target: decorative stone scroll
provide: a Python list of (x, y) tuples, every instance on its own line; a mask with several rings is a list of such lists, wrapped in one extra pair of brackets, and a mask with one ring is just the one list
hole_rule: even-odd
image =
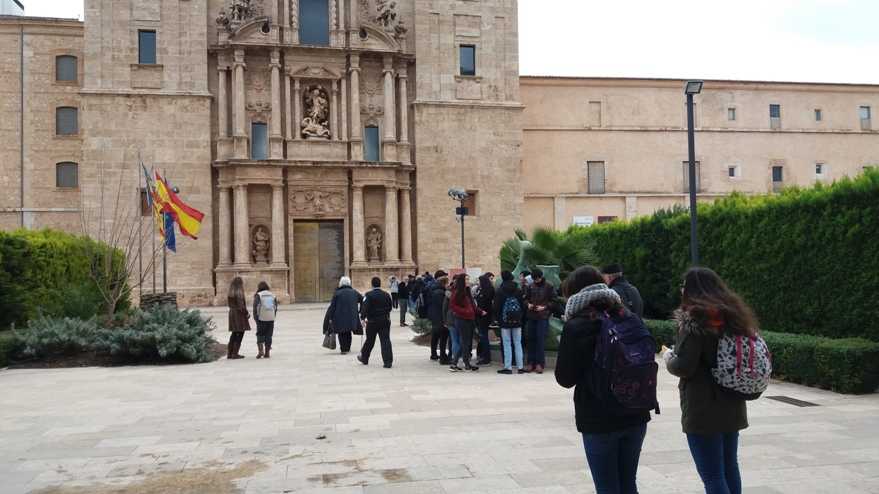
[(252, 230), (251, 236), (252, 258), (254, 263), (269, 263), (270, 243), (271, 236), (267, 227), (263, 225), (255, 225)]
[(384, 240), (382, 232), (379, 226), (373, 223), (367, 230), (366, 240), (367, 254), (367, 261), (380, 261), (383, 243)]
[(347, 207), (344, 192), (340, 190), (323, 190), (318, 189), (303, 191), (305, 190), (292, 191), (290, 197), (290, 211), (292, 215), (308, 217), (335, 216), (344, 216), (347, 211)]
[(330, 113), (328, 93), (322, 86), (310, 86), (303, 97), (305, 112), (305, 116), (300, 123), (301, 133), (302, 136), (309, 139), (330, 139), (329, 119)]

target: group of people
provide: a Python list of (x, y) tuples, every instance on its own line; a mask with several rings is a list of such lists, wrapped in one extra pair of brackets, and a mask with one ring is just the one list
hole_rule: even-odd
[[(274, 331), (274, 324), (278, 309), (277, 299), (266, 282), (261, 280), (253, 297), (252, 310), (252, 315), (257, 327), (256, 333), (258, 350), (257, 359), (270, 358)], [(229, 309), (228, 320), (228, 326), (230, 337), (227, 346), (227, 359), (240, 359), (245, 358), (240, 352), (245, 332), (251, 331), (250, 320), (251, 315), (246, 304), (242, 278), (237, 277), (232, 280), (228, 292), (227, 300)]]

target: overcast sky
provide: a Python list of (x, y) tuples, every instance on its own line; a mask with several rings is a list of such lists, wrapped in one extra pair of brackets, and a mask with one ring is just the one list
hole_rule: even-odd
[[(521, 74), (526, 75), (651, 77), (866, 83), (879, 84), (879, 0), (867, 0), (519, 0)], [(26, 15), (82, 18), (82, 0), (23, 0)]]

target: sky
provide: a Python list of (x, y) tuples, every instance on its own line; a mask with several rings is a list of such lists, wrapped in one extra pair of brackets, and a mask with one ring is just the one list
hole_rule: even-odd
[[(524, 75), (687, 78), (810, 82), (879, 83), (879, 0), (519, 0), (520, 48), (520, 72)], [(26, 15), (82, 18), (82, 0), (23, 0)]]

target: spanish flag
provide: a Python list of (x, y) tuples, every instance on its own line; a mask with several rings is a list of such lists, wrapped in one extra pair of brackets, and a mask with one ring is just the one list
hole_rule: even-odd
[(200, 229), (204, 214), (183, 202), (167, 184), (167, 182), (155, 171), (156, 183), (157, 202), (161, 202), (163, 210), (171, 214), (175, 221), (178, 225), (181, 233), (191, 238), (196, 239)]

